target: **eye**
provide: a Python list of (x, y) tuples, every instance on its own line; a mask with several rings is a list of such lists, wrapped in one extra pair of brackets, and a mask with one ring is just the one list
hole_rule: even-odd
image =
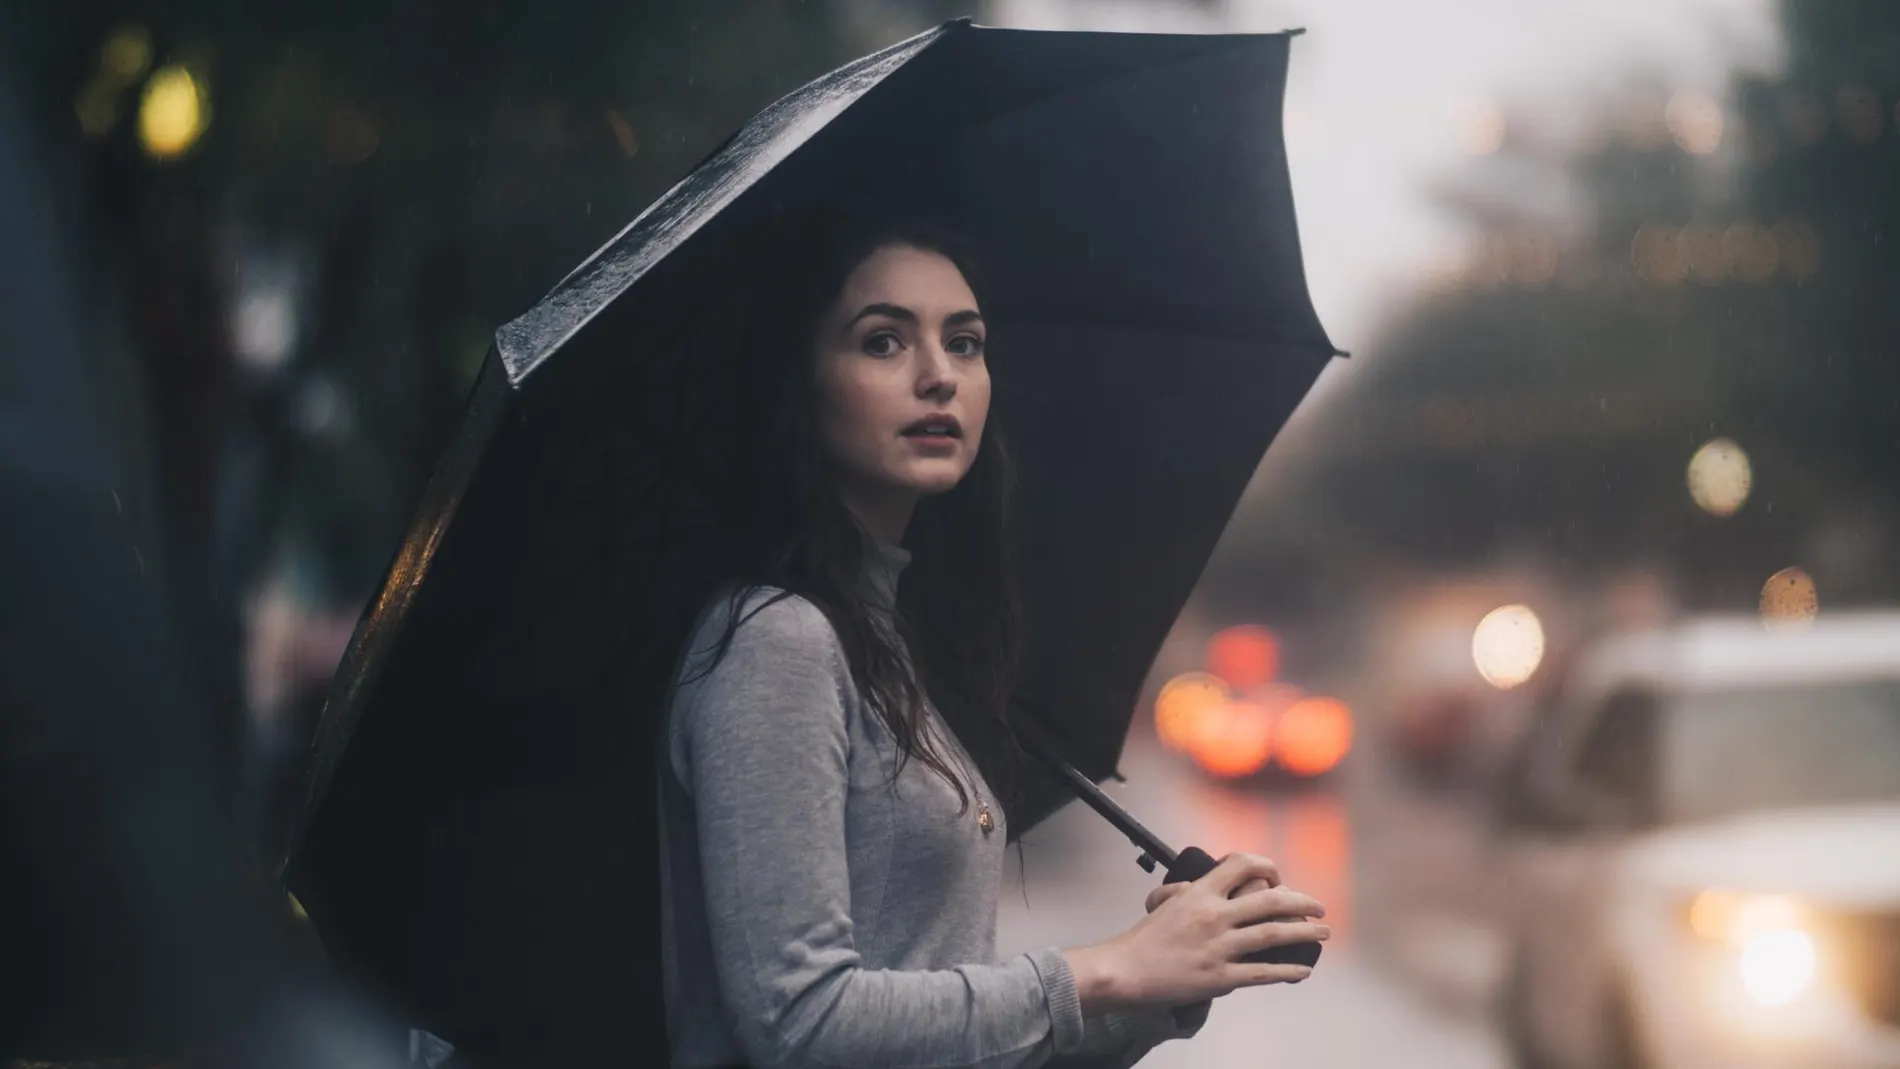
[(862, 344), (863, 351), (868, 355), (876, 357), (888, 357), (896, 354), (902, 346), (902, 340), (894, 331), (882, 330), (866, 336)]
[(946, 347), (947, 351), (954, 355), (969, 357), (981, 357), (984, 353), (985, 342), (981, 336), (973, 333), (963, 333), (952, 337)]

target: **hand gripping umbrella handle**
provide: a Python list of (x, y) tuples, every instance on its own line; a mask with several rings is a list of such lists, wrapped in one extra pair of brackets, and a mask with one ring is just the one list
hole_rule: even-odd
[[(1323, 947), (1318, 941), (1281, 945), (1248, 955), (1241, 960), (1250, 963), (1293, 964), (1315, 967)], [(1172, 864), (1167, 866), (1167, 874), (1164, 883), (1192, 882), (1211, 872), (1217, 865), (1216, 860), (1200, 848), (1191, 846), (1180, 851)]]
[[(1165, 883), (1191, 882), (1212, 871), (1218, 862), (1197, 846), (1176, 852), (1106, 795), (1095, 783), (1053, 752), (1039, 731), (1026, 724), (1018, 729), (1025, 748), (1065, 780), (1075, 795), (1101, 815), (1142, 851), (1137, 863), (1151, 873), (1158, 865), (1166, 870)], [(1298, 964), (1313, 968), (1320, 956), (1322, 947), (1317, 941), (1278, 946), (1243, 958), (1249, 963)]]

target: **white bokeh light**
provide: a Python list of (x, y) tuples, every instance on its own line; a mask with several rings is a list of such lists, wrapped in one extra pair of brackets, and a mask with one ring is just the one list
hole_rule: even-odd
[(1501, 689), (1513, 688), (1525, 682), (1534, 674), (1544, 655), (1545, 637), (1541, 623), (1536, 614), (1526, 605), (1514, 604), (1495, 609), (1484, 617), (1473, 634), (1472, 647), (1473, 660), (1481, 676), (1490, 684)]
[(1732, 515), (1745, 503), (1752, 489), (1752, 469), (1746, 453), (1735, 441), (1725, 438), (1717, 438), (1705, 444), (1693, 455), (1687, 470), (1688, 489), (1697, 506), (1712, 515), (1724, 517)]

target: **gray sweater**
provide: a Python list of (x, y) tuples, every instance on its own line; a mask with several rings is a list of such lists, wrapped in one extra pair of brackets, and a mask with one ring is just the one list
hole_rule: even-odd
[[(1206, 1003), (1186, 1015), (1184, 1028), (1165, 1010), (1083, 1017), (1068, 962), (1054, 946), (995, 961), (996, 916), (1007, 838), (999, 807), (990, 833), (980, 829), (975, 802), (962, 814), (953, 788), (914, 759), (892, 780), (898, 754), (893, 738), (855, 688), (834, 629), (812, 603), (792, 596), (760, 609), (774, 592), (749, 597), (727, 656), (709, 674), (701, 671), (727, 625), (729, 597), (716, 598), (687, 647), (668, 722), (670, 775), (661, 775), (664, 976), (673, 1065), (879, 1069), (1131, 1065), (1162, 1040), (1192, 1035), (1206, 1018)], [(873, 606), (889, 612), (908, 552), (881, 545), (866, 587)], [(991, 796), (962, 747), (931, 709), (937, 739), (983, 800)]]

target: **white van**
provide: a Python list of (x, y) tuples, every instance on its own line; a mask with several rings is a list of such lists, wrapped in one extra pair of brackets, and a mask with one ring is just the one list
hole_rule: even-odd
[(1508, 881), (1509, 962), (1499, 1001), (1502, 1024), (1523, 1069), (1643, 1066), (1652, 1069), (1900, 1067), (1900, 612), (1827, 615), (1795, 629), (1770, 628), (1755, 618), (1710, 618), (1606, 641), (1586, 656), (1527, 736), (1500, 799), (1501, 863), (1495, 878)]

